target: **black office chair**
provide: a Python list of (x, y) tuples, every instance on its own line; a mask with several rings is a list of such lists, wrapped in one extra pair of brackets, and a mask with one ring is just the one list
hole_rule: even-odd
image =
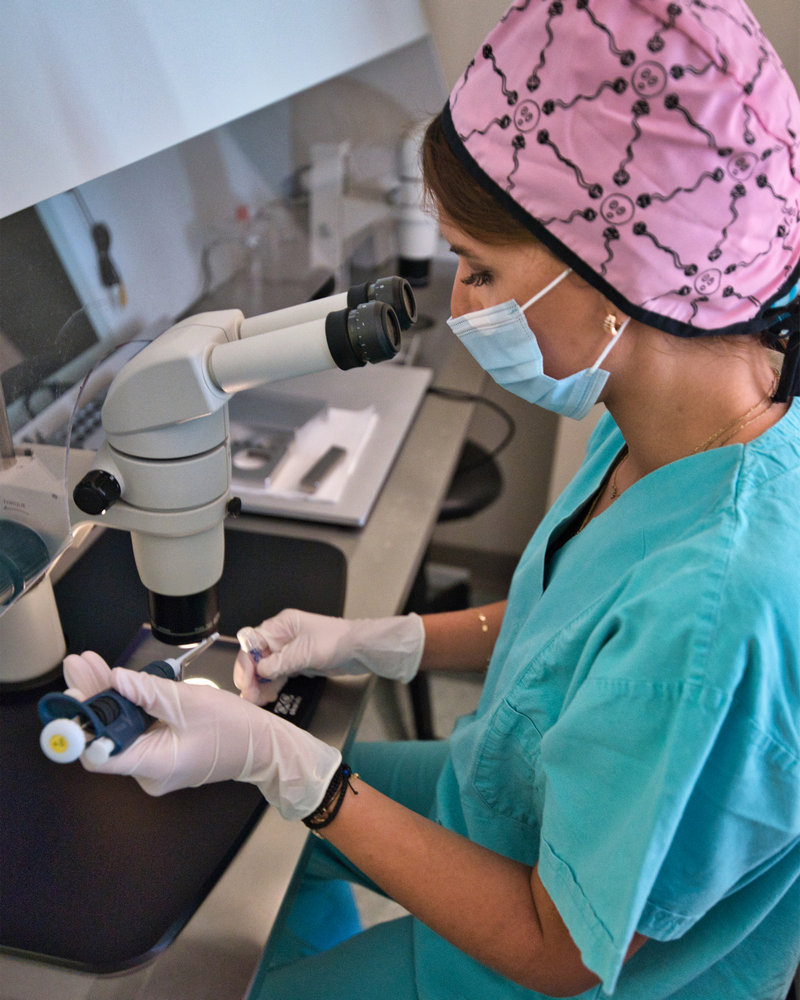
[[(490, 453), (476, 442), (469, 440), (465, 442), (454, 474), (438, 515), (437, 524), (470, 517), (484, 510), (500, 496), (503, 486), (503, 476), (495, 458), (513, 434), (513, 424), (509, 424), (510, 430), (501, 446)], [(468, 582), (459, 582), (438, 593), (431, 594), (428, 577), (429, 549), (421, 564), (404, 611), (422, 614), (465, 609), (470, 606), (470, 590)], [(422, 740), (436, 739), (433, 726), (429, 684), (427, 676), (420, 673), (408, 684), (416, 737)]]

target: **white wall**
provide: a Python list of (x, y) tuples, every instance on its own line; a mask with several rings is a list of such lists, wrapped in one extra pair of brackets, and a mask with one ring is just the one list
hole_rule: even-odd
[(749, 0), (751, 9), (759, 20), (765, 32), (770, 39), (796, 85), (800, 88), (800, 6), (796, 0)]
[(3, 57), (0, 61), (0, 218), (247, 114), (422, 37), (427, 31), (418, 0), (231, 0), (127, 0), (119, 4), (99, 0), (4, 0), (2, 7)]
[[(100, 336), (135, 335), (159, 322), (165, 327), (200, 294), (203, 282), (200, 263), (203, 247), (226, 231), (235, 232), (235, 209), (238, 204), (258, 205), (275, 199), (280, 181), (289, 174), (289, 105), (282, 103), (251, 115), (238, 126), (271, 135), (270, 156), (257, 166), (243, 151), (236, 130), (220, 127), (81, 185), (79, 191), (94, 220), (106, 223), (112, 235), (111, 255), (125, 284), (128, 298), (126, 308), (119, 308), (100, 283), (94, 246), (77, 200), (68, 192), (39, 203), (38, 211), (82, 301), (86, 304)], [(232, 254), (219, 252), (212, 257), (219, 280), (227, 275)]]
[[(347, 73), (80, 185), (80, 192), (94, 220), (106, 222), (112, 234), (111, 254), (125, 283), (129, 304), (121, 310), (100, 283), (94, 246), (77, 200), (66, 192), (37, 205), (82, 301), (88, 303), (96, 328), (104, 335), (135, 334), (158, 323), (165, 327), (197, 298), (202, 288), (201, 257), (204, 247), (236, 230), (236, 206), (247, 205), (253, 210), (286, 196), (293, 175), (307, 164), (311, 141), (348, 140), (353, 144), (354, 162), (364, 177), (394, 170), (395, 146), (405, 124), (433, 113), (444, 102), (444, 86), (429, 39), (423, 38), (379, 57)], [(221, 246), (210, 257), (216, 281), (226, 278), (232, 265), (241, 264), (241, 255)], [(247, 304), (230, 302), (248, 312)]]
[(509, 0), (422, 0), (432, 36), (435, 42), (444, 74), (449, 88), (454, 85), (477, 50), (481, 42), (509, 6)]
[[(169, 321), (191, 304), (203, 288), (200, 261), (203, 248), (235, 229), (235, 209), (243, 203), (254, 209), (284, 194), (312, 139), (325, 138), (333, 125), (338, 138), (364, 142), (367, 126), (373, 146), (395, 142), (403, 120), (441, 105), (445, 92), (419, 0), (229, 0), (132, 0), (120, 5), (91, 0), (4, 0), (2, 6), (3, 58), (0, 63), (0, 218), (35, 203), (101, 336), (132, 335)], [(73, 188), (77, 188), (94, 221), (106, 223), (112, 235), (111, 255), (125, 283), (129, 301), (125, 307), (100, 284), (95, 249)], [(229, 252), (214, 251), (215, 278), (225, 278), (233, 263)], [(30, 274), (32, 294), (47, 296), (47, 288), (36, 288), (37, 274)]]
[[(454, 85), (485, 36), (511, 4), (507, 0), (422, 0), (432, 34), (435, 40), (446, 79), (450, 87)], [(796, 82), (800, 86), (800, 7), (797, 0), (750, 0), (750, 6)]]

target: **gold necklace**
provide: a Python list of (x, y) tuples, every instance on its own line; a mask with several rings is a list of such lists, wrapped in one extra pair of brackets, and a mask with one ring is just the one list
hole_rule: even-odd
[[(615, 463), (611, 474), (609, 498), (610, 502), (616, 499), (618, 492), (616, 481), (617, 472), (620, 467), (628, 456), (627, 444), (622, 453)], [(604, 492), (607, 479), (604, 479), (603, 483), (599, 487), (585, 516), (579, 528), (577, 533), (580, 533), (586, 526), (593, 516), (600, 499)]]
[[(779, 374), (774, 370), (772, 383), (767, 393), (745, 412), (718, 430), (692, 451), (694, 455), (709, 449), (716, 441), (721, 448), (745, 427), (767, 412), (773, 405), (773, 397)], [(610, 476), (608, 501), (610, 505), (618, 497), (617, 476), (618, 471), (629, 455), (627, 444), (620, 456), (616, 461)], [(593, 516), (601, 497), (605, 491), (605, 481), (599, 488), (579, 528), (578, 533), (584, 529)]]
[(692, 451), (694, 455), (709, 449), (720, 437), (719, 446), (723, 445), (733, 438), (739, 431), (765, 413), (771, 408), (778, 377), (778, 373), (773, 370), (773, 379), (770, 387), (766, 394), (744, 413), (738, 416), (731, 422), (718, 430)]
[(615, 500), (618, 494), (617, 483), (617, 474), (619, 469), (627, 458), (629, 453), (626, 445), (622, 454), (615, 464), (612, 474), (610, 483), (609, 500), (611, 503)]

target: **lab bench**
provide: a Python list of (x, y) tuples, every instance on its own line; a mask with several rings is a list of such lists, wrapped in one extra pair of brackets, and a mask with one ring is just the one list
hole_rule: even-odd
[[(302, 824), (285, 822), (275, 809), (267, 808), (207, 895), (172, 943), (143, 965), (111, 975), (95, 975), (7, 954), (0, 955), (0, 998), (8, 1000), (146, 1000), (166, 1000), (191, 996), (195, 1000), (225, 1000), (244, 997), (309, 836)], [(294, 542), (329, 547), (342, 557), (346, 575), (341, 609), (346, 617), (382, 616), (401, 612), (423, 557), (460, 453), (473, 411), (472, 403), (426, 395), (366, 524), (361, 529), (268, 516), (242, 515), (227, 527), (249, 548), (257, 536), (273, 539), (290, 560)], [(480, 394), (485, 377), (445, 326), (452, 270), (446, 266), (434, 269), (432, 284), (417, 293), (420, 315), (436, 319), (431, 328), (419, 332), (415, 362), (434, 370), (434, 385)], [(354, 736), (373, 681), (363, 678), (329, 678), (309, 731), (331, 744), (344, 749)], [(54, 901), (68, 920), (70, 909), (81, 906), (81, 899)], [(286, 560), (277, 565), (263, 565), (263, 574), (281, 577)], [(171, 847), (191, 857), (191, 840)]]

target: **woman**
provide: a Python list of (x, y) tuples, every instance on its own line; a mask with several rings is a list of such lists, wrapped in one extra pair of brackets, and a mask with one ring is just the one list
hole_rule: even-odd
[[(430, 669), (489, 669), (481, 703), (446, 743), (357, 746), (349, 769), (334, 751), (253, 707), (261, 692), (249, 657), (236, 661), (243, 700), (117, 670), (113, 685), (165, 721), (102, 769), (132, 774), (152, 793), (224, 778), (252, 781), (287, 818), (302, 818), (322, 836), (316, 870), (374, 883), (413, 915), (368, 931), (327, 952), (263, 974), (259, 996), (438, 997), (595, 996), (783, 1000), (800, 954), (800, 419), (796, 288), (800, 271), (798, 98), (744, 3), (667, 5), (659, 0), (582, 0), (514, 5), (486, 41), (426, 136), (423, 159), (429, 192), (458, 264), (452, 299), (452, 330), (501, 385), (539, 405), (579, 419), (599, 400), (607, 407), (579, 472), (546, 516), (520, 561), (507, 603), (445, 615), (350, 622), (288, 611), (258, 627), (271, 653), (258, 664), (259, 676), (366, 670), (403, 680)], [(89, 654), (65, 662), (67, 681), (87, 694), (108, 683), (106, 664)]]

